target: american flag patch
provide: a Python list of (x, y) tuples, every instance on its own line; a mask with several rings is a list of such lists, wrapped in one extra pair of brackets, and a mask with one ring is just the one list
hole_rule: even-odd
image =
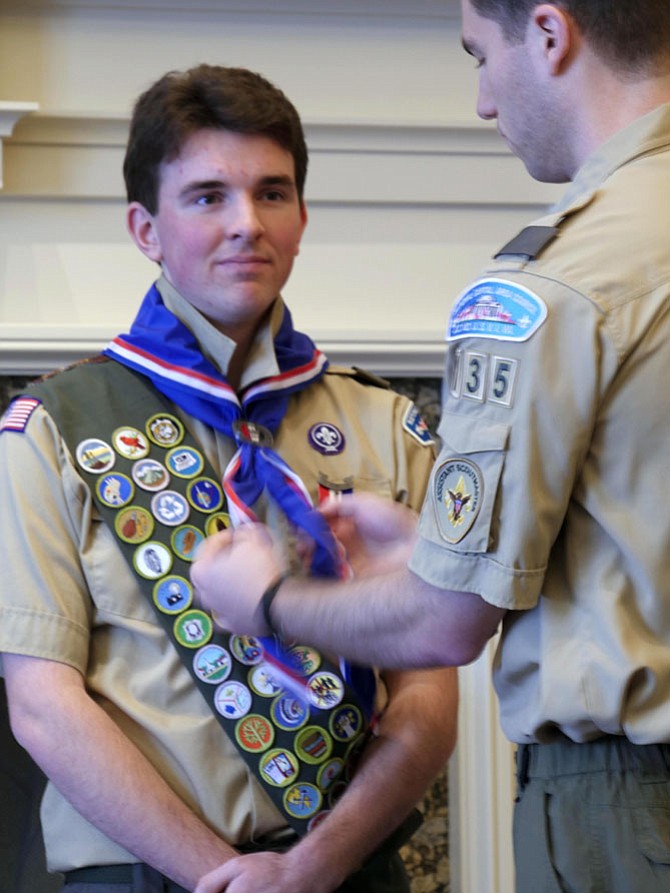
[(31, 397), (17, 397), (10, 405), (5, 413), (0, 420), (0, 433), (5, 431), (24, 432), (28, 422), (33, 412), (42, 401)]

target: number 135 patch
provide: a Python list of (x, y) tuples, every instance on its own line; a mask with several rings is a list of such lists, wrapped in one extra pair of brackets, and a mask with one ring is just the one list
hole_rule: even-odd
[(450, 394), (456, 398), (464, 398), (479, 402), (493, 403), (508, 407), (512, 405), (517, 378), (519, 360), (472, 350), (457, 348), (455, 354), (449, 385)]

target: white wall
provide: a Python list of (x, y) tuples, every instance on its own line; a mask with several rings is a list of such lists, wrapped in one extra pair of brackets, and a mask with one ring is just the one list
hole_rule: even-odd
[[(353, 360), (382, 374), (441, 374), (444, 328), (450, 303), (487, 257), (556, 197), (555, 189), (533, 183), (496, 135), (495, 128), (475, 119), (476, 71), (461, 47), (456, 0), (93, 0), (0, 0), (0, 99), (10, 104), (4, 120), (0, 101), (0, 140), (4, 132), (0, 202), (0, 374), (43, 371), (96, 350), (110, 337), (126, 328), (156, 271), (130, 244), (124, 225), (124, 195), (120, 170), (131, 104), (138, 93), (169, 68), (183, 68), (202, 61), (244, 66), (260, 71), (284, 89), (303, 115), (311, 156), (307, 188), (310, 222), (300, 258), (286, 293), (297, 323), (310, 331), (334, 360)], [(454, 893), (509, 893), (512, 883), (509, 832), (511, 800), (510, 749), (497, 731), (495, 702), (489, 687), (490, 652), (462, 674), (461, 738), (453, 778)], [(13, 123), (14, 103), (38, 103), (39, 109)]]

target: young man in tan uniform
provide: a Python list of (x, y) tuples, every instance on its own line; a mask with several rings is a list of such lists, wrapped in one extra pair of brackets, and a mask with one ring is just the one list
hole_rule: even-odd
[[(231, 523), (261, 517), (277, 531), (285, 559), (297, 570), (310, 559), (320, 573), (346, 573), (346, 559), (311, 504), (360, 489), (419, 508), (433, 459), (429, 438), (409, 401), (349, 369), (333, 370), (308, 338), (295, 330), (280, 293), (290, 273), (306, 222), (303, 191), (308, 156), (298, 113), (278, 89), (247, 70), (203, 66), (162, 77), (135, 105), (125, 165), (129, 230), (140, 250), (162, 268), (129, 333), (113, 340), (102, 358), (55, 375), (12, 404), (0, 427), (0, 460), (3, 587), (0, 599), (0, 639), (13, 731), (49, 778), (42, 815), (49, 868), (64, 873), (68, 891), (193, 890), (201, 876), (234, 858), (237, 891), (406, 891), (409, 885), (390, 835), (400, 825), (454, 746), (456, 700), (455, 671), (387, 673), (376, 694), (388, 700), (343, 793), (344, 759), (327, 759), (336, 738), (350, 750), (363, 744), (362, 713), (351, 707), (336, 720), (317, 699), (344, 690), (342, 665), (327, 677), (316, 672), (311, 710), (280, 687), (264, 643), (242, 639), (216, 645), (211, 620), (192, 607), (187, 568), (203, 535)], [(260, 751), (266, 787), (241, 752)], [(292, 725), (310, 733), (272, 751)], [(271, 720), (249, 710), (264, 699), (272, 702)], [(319, 714), (332, 717), (328, 732), (310, 728)], [(299, 653), (315, 665), (325, 656), (305, 648)], [(213, 698), (214, 711), (194, 682), (194, 674)], [(318, 544), (310, 557), (304, 552), (311, 534)], [(227, 682), (233, 666), (245, 681)]]
[[(610, 3), (579, 0), (551, 3), (463, 0), (463, 44), (480, 66), (479, 115), (497, 121), (499, 132), (536, 179), (573, 182), (556, 208), (497, 251), (486, 271), (456, 301), (448, 324), (442, 452), (436, 462), (409, 563), (392, 574), (333, 589), (322, 583), (298, 616), (292, 611), (302, 584), (288, 579), (259, 612), (258, 597), (281, 568), (265, 551), (261, 532), (251, 531), (226, 552), (226, 537), (193, 572), (203, 598), (237, 631), (263, 631), (268, 617), (285, 635), (308, 635), (353, 657), (374, 628), (374, 661), (391, 667), (472, 661), (502, 621), (502, 635), (493, 672), (504, 731), (518, 746), (519, 796), (514, 819), (518, 890), (617, 893), (670, 890), (670, 849), (667, 832), (670, 798), (670, 527), (664, 468), (670, 428), (670, 268), (670, 6), (646, 0)], [(371, 546), (412, 541), (396, 513), (354, 498), (339, 511), (352, 516)], [(240, 560), (254, 561), (258, 579), (240, 597), (230, 577)]]

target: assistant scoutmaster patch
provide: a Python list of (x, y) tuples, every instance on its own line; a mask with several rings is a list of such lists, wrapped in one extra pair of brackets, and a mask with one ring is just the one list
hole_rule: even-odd
[(449, 543), (458, 543), (463, 539), (472, 527), (480, 509), (483, 492), (483, 480), (479, 468), (471, 461), (461, 458), (454, 458), (448, 460), (439, 467), (435, 475), (433, 487), (433, 496), (437, 521), (441, 536)]

